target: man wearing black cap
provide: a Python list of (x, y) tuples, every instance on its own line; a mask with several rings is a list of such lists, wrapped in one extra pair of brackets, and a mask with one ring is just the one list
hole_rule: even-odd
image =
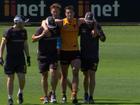
[(85, 23), (81, 24), (79, 31), (79, 35), (81, 36), (80, 42), (81, 48), (81, 59), (82, 63), (81, 66), (84, 76), (84, 82), (83, 82), (85, 94), (84, 97), (84, 102), (87, 103), (94, 103), (93, 96), (95, 85), (95, 75), (97, 68), (99, 60), (99, 41), (100, 39), (103, 43), (106, 39), (106, 38), (104, 33), (101, 27), (96, 21), (94, 17), (93, 13), (89, 12), (87, 12), (85, 16)]
[(25, 77), (26, 69), (25, 54), (27, 58), (27, 63), (29, 67), (30, 65), (30, 61), (29, 50), (27, 40), (27, 32), (25, 28), (24, 27), (25, 21), (23, 17), (21, 16), (16, 16), (14, 19), (14, 26), (9, 28), (4, 34), (2, 38), (1, 46), (0, 47), (0, 63), (3, 67), (4, 62), (3, 60), (3, 56), (5, 45), (6, 47), (6, 53), (7, 51), (6, 58), (4, 68), (5, 73), (7, 76), (7, 81), (8, 99), (8, 105), (13, 105), (13, 98), (12, 100), (13, 92), (14, 75), (16, 72), (19, 80), (19, 90), (17, 95), (18, 97), (18, 101), (17, 99), (18, 104), (22, 104), (23, 102), (23, 91), (25, 84)]
[[(53, 70), (53, 71), (57, 69), (57, 38), (60, 37), (60, 33), (59, 29), (60, 30), (58, 26), (55, 22), (54, 18), (51, 16), (49, 16), (46, 20), (46, 24), (49, 30), (49, 34), (48, 32), (47, 34), (43, 27), (40, 27), (37, 31), (32, 37), (32, 38), (34, 42), (36, 41), (40, 42), (38, 44), (38, 59), (40, 72), (42, 75), (42, 83), (45, 95), (44, 100), (44, 104), (48, 103), (48, 81), (47, 83), (48, 76), (48, 72), (49, 70)], [(52, 86), (53, 91), (52, 89), (54, 95), (53, 99), (53, 103), (56, 103), (56, 99), (55, 94), (56, 87), (53, 87), (55, 85), (53, 85), (57, 80), (57, 74), (54, 74), (53, 78), (54, 77), (55, 77), (52, 82), (51, 84)]]

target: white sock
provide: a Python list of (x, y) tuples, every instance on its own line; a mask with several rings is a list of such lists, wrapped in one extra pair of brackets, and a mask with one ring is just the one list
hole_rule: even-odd
[(23, 93), (23, 90), (19, 89), (18, 94)]
[(12, 95), (8, 95), (8, 99), (12, 99)]

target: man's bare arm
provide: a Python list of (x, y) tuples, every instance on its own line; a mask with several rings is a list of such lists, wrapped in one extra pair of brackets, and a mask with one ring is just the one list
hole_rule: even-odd
[(63, 24), (63, 20), (61, 19), (55, 19), (56, 24), (58, 24), (61, 28)]
[(29, 45), (27, 39), (24, 43), (24, 47), (25, 53), (27, 57), (30, 56), (29, 51)]
[(3, 55), (5, 47), (5, 46), (7, 42), (6, 38), (3, 37), (1, 42), (0, 49), (0, 65), (4, 66), (3, 65), (4, 63), (3, 59)]
[(43, 31), (40, 35), (36, 36), (35, 33), (32, 37), (32, 41), (35, 42), (41, 39), (46, 33), (46, 31)]
[(3, 58), (3, 55), (5, 47), (7, 41), (6, 38), (3, 37), (1, 42), (0, 49), (0, 58)]
[[(46, 24), (46, 20), (43, 20), (41, 24), (41, 25), (44, 29), (46, 32), (47, 33), (49, 33), (49, 30)], [(61, 19), (55, 19), (56, 24), (60, 25), (58, 26), (61, 27), (62, 27), (63, 23), (63, 20)]]
[(29, 51), (29, 47), (27, 39), (24, 43), (24, 49), (26, 56), (26, 58), (28, 66), (31, 66), (30, 56)]
[(48, 31), (48, 28), (46, 24), (46, 20), (43, 20), (41, 24), (41, 25), (44, 29), (44, 30)]
[(95, 26), (96, 24), (95, 28), (96, 26), (95, 30), (98, 31), (96, 33), (99, 37), (102, 42), (105, 42), (106, 41), (106, 37), (104, 32), (101, 26), (102, 25), (100, 25), (96, 22)]

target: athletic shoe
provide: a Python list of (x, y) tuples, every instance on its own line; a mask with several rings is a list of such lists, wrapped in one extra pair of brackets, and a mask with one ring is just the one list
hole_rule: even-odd
[(77, 98), (75, 97), (73, 97), (72, 102), (73, 104), (77, 104), (78, 102)]
[(13, 99), (11, 98), (9, 99), (8, 100), (8, 105), (13, 105)]
[(47, 104), (49, 101), (48, 102), (48, 97), (44, 97), (44, 99), (43, 104)]
[(41, 98), (40, 96), (40, 101), (44, 101), (44, 96), (42, 96)]
[(95, 104), (94, 100), (92, 96), (90, 96), (89, 99), (89, 104)]
[(17, 95), (18, 99), (17, 102), (18, 104), (22, 104), (23, 102), (23, 95), (24, 94), (20, 93)]
[(67, 102), (67, 98), (65, 94), (62, 98), (62, 103), (66, 103)]
[(88, 103), (89, 101), (89, 97), (88, 93), (85, 93), (84, 98), (84, 103)]
[(52, 94), (50, 100), (51, 103), (57, 103), (56, 97), (57, 96)]

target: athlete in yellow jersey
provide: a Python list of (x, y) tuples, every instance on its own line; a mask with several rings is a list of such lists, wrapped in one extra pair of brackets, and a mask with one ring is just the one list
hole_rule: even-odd
[(63, 18), (63, 26), (61, 30), (62, 43), (62, 47), (61, 50), (68, 51), (75, 51), (79, 50), (78, 41), (78, 23), (76, 18), (75, 20), (75, 18), (69, 21), (66, 17), (64, 20)]
[[(67, 6), (65, 9), (65, 16), (67, 17), (62, 20), (60, 20), (56, 19), (56, 22), (61, 26), (61, 30), (62, 46), (60, 56), (61, 54), (61, 65), (62, 69), (61, 76), (61, 82), (62, 90), (63, 94), (62, 101), (64, 104), (67, 100), (66, 93), (67, 83), (67, 79), (69, 64), (70, 66), (71, 64), (73, 77), (72, 82), (72, 103), (78, 103), (77, 96), (78, 87), (79, 79), (79, 70), (81, 65), (80, 56), (79, 48), (78, 43), (78, 28), (80, 24), (81, 21), (83, 21), (82, 19), (78, 19), (74, 18), (74, 10), (73, 6)], [(46, 31), (47, 32), (49, 32), (47, 27), (46, 26), (44, 21), (42, 24), (42, 25)]]

